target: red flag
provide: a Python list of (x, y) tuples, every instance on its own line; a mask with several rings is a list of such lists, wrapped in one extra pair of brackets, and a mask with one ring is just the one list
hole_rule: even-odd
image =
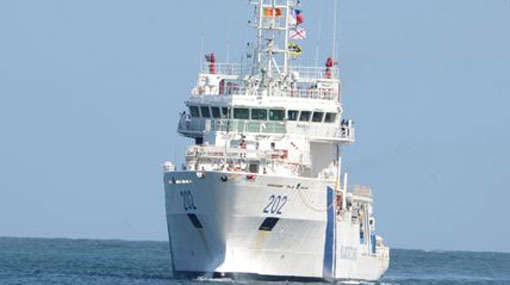
[(284, 14), (283, 13), (281, 8), (264, 8), (264, 17), (280, 17)]

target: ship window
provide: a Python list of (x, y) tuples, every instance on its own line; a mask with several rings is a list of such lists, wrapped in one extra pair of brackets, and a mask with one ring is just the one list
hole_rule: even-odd
[(268, 113), (266, 109), (252, 109), (251, 112), (251, 119), (254, 120), (267, 120), (267, 113)]
[(269, 113), (269, 120), (274, 121), (283, 121), (285, 116), (285, 111), (283, 110), (270, 110)]
[(288, 118), (286, 118), (290, 121), (297, 121), (298, 119), (299, 111), (293, 110), (289, 110), (288, 113)]
[(311, 113), (310, 111), (302, 111), (300, 117), (299, 121), (303, 122), (307, 122), (310, 121)]
[(196, 118), (200, 117), (199, 110), (200, 109), (196, 106), (191, 106), (189, 107), (190, 109), (190, 113), (192, 117)]
[(259, 164), (257, 163), (251, 163), (253, 164), (249, 164), (249, 172), (254, 173), (259, 173)]
[(244, 119), (248, 120), (249, 118), (249, 109), (247, 108), (234, 108), (234, 119)]
[(204, 106), (200, 107), (200, 108), (202, 115), (202, 117), (206, 118), (210, 118), (211, 116), (210, 111), (208, 106)]
[(334, 123), (336, 119), (336, 113), (326, 113), (325, 122), (328, 123)]
[(228, 107), (223, 107), (221, 108), (222, 112), (222, 117), (224, 118), (228, 118), (229, 116), (229, 111)]
[(321, 123), (323, 119), (324, 115), (324, 113), (322, 112), (315, 112), (313, 113), (312, 122), (314, 122)]
[(216, 119), (221, 117), (220, 110), (220, 108), (218, 107), (211, 107), (212, 114), (213, 118), (217, 118)]

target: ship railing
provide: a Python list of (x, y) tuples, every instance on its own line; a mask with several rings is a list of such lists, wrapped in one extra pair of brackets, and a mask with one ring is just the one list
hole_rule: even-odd
[[(331, 79), (338, 80), (339, 76), (339, 69), (335, 67), (328, 68), (322, 67), (290, 66), (289, 69), (289, 74), (292, 76), (297, 76), (297, 79), (304, 81), (316, 81), (322, 79)], [(246, 65), (235, 63), (215, 63), (203, 62), (199, 71), (203, 74), (234, 75), (239, 76), (252, 74), (253, 69), (253, 65)], [(283, 70), (283, 66), (278, 66), (278, 69), (274, 69), (273, 73), (269, 74), (276, 79), (279, 75), (278, 70)]]
[(308, 137), (313, 140), (318, 141), (333, 141), (347, 143), (353, 143), (355, 140), (355, 129), (352, 125), (350, 126), (343, 125), (339, 126), (335, 124), (326, 124), (290, 122), (287, 125), (287, 134), (293, 134), (300, 135)]
[(193, 137), (202, 136), (202, 132), (218, 132), (239, 133), (241, 134), (246, 133), (281, 134), (286, 134), (285, 122), (261, 122), (244, 120), (226, 119), (209, 119), (193, 118), (185, 116), (179, 121), (178, 128), (179, 132), (185, 135)]
[(290, 74), (296, 73), (301, 80), (309, 79), (307, 80), (330, 79), (334, 79), (338, 80), (339, 76), (339, 68), (333, 67), (328, 69), (325, 67), (311, 67), (295, 66), (291, 66), (290, 69)]
[(222, 163), (256, 160), (257, 161), (266, 161), (294, 165), (309, 165), (309, 159), (310, 153), (306, 151), (294, 151), (290, 156), (287, 150), (260, 150), (236, 148), (225, 148), (214, 146), (190, 146), (186, 153), (186, 157), (187, 161), (194, 161)]
[(197, 87), (192, 90), (192, 95), (197, 96), (261, 96), (280, 97), (301, 98), (327, 100), (334, 100), (339, 98), (338, 90), (330, 89), (306, 88), (301, 88), (275, 89), (271, 90), (267, 89), (258, 90), (254, 88), (246, 88), (241, 81), (239, 84), (230, 85), (222, 87), (212, 87), (205, 86), (201, 87)]
[(353, 143), (355, 140), (355, 128), (352, 126), (341, 126), (338, 128), (321, 128), (321, 125), (316, 127), (312, 127), (310, 133), (307, 134), (312, 137), (318, 139), (325, 138), (323, 139), (333, 138), (342, 142), (347, 143)]
[(216, 131), (236, 133), (254, 133), (277, 134), (285, 134), (286, 132), (285, 123), (281, 122), (262, 122), (243, 120), (237, 120), (220, 119), (216, 120), (211, 120), (210, 131)]
[(192, 118), (187, 113), (186, 115), (182, 115), (178, 124), (178, 132), (186, 136), (193, 137), (198, 137), (204, 135), (202, 134), (206, 129), (206, 120), (202, 119)]
[(239, 64), (235, 63), (213, 63), (205, 62), (201, 64), (200, 72), (203, 74), (208, 74), (231, 75), (242, 75), (251, 74), (252, 67), (248, 65)]
[(335, 140), (339, 140), (346, 143), (353, 143), (355, 140), (355, 129), (352, 127), (343, 126), (339, 128), (326, 128), (312, 127), (310, 132), (307, 133), (312, 137), (318, 139), (323, 138), (327, 140), (329, 138), (334, 138)]
[(314, 88), (310, 88), (306, 89), (305, 88), (301, 89), (292, 89), (288, 90), (284, 95), (280, 97), (287, 97), (304, 98), (313, 99), (330, 100), (334, 100), (339, 97), (338, 96), (338, 92), (334, 90), (320, 89)]
[(355, 140), (355, 128), (351, 126), (342, 126), (341, 128), (337, 130), (337, 134), (336, 136), (346, 142), (348, 142), (353, 143)]

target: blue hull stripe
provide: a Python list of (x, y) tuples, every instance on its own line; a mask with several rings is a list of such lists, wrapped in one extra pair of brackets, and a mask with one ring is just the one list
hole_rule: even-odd
[(327, 191), (327, 225), (325, 233), (324, 260), (323, 258), (323, 278), (333, 278), (333, 271), (334, 237), (335, 207), (333, 204), (334, 202), (334, 189), (328, 186)]

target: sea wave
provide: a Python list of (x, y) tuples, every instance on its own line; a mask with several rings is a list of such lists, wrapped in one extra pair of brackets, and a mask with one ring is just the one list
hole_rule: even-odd
[[(300, 283), (286, 282), (257, 282), (233, 280), (232, 278), (214, 279), (210, 276), (203, 276), (194, 280), (174, 279), (172, 275), (168, 242), (139, 242), (84, 240), (0, 238), (0, 284), (131, 284), (164, 285), (241, 284), (280, 284), (291, 285)], [(363, 282), (352, 280), (342, 281), (335, 284), (358, 285), (437, 284), (510, 284), (510, 254), (495, 253), (407, 250), (393, 249), (390, 268), (385, 277), (379, 282)], [(330, 283), (310, 283), (314, 284), (332, 284)]]

